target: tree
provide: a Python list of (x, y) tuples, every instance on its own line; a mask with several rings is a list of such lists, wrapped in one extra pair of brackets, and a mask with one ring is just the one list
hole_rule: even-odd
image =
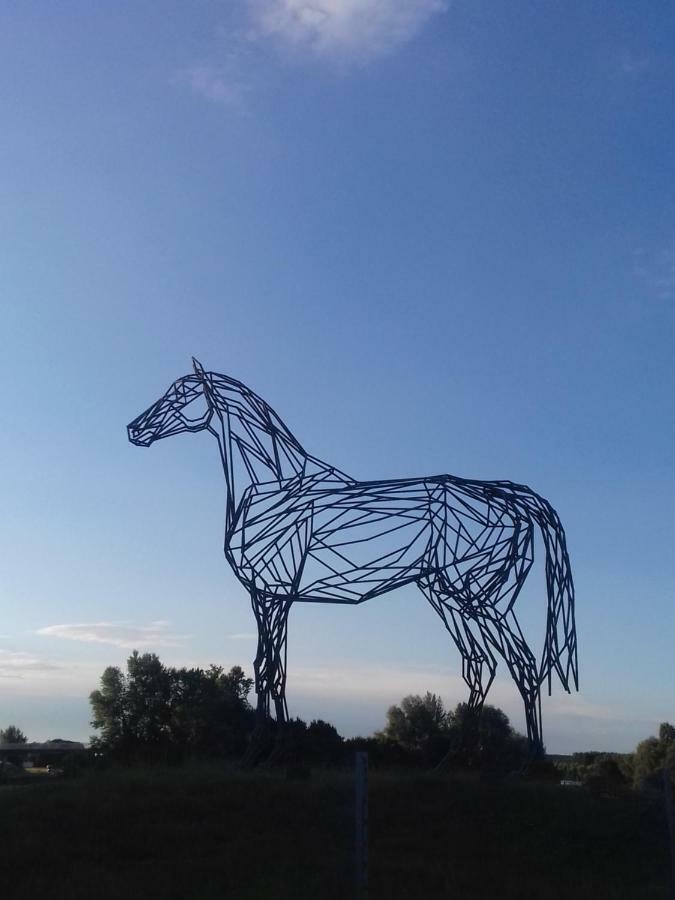
[(444, 707), (442, 699), (433, 693), (427, 692), (423, 697), (416, 695), (409, 695), (403, 698), (399, 705), (392, 705), (387, 712), (387, 723), (383, 731), (376, 734), (377, 738), (397, 744), (406, 751), (425, 757), (429, 757), (437, 754), (439, 746), (447, 743), (448, 735), (448, 715)]
[(266, 764), (285, 765), (292, 767), (299, 766), (303, 771), (308, 764), (335, 764), (343, 761), (345, 745), (344, 741), (334, 726), (323, 720), (312, 720), (309, 726), (301, 718), (292, 718), (285, 722), (272, 725), (273, 737), (273, 746)]
[(98, 745), (124, 758), (139, 754), (145, 756), (159, 756), (168, 743), (170, 674), (155, 654), (140, 654), (135, 650), (127, 662), (127, 675), (123, 674), (118, 667), (107, 667), (102, 676), (100, 689), (90, 695), (93, 717), (91, 724), (102, 732)]
[(430, 764), (444, 762), (463, 767), (499, 768), (508, 770), (521, 767), (528, 755), (527, 739), (513, 729), (506, 714), (496, 707), (485, 705), (480, 713), (465, 703), (459, 703), (451, 713), (445, 710), (442, 700), (437, 695), (427, 692), (424, 696), (410, 695), (404, 698), (399, 705), (391, 706), (387, 712), (387, 725), (376, 736), (380, 741), (399, 748), (411, 757)]
[(633, 762), (634, 779), (636, 785), (653, 780), (663, 768), (669, 769), (675, 778), (675, 727), (668, 723), (660, 723), (658, 738), (653, 736), (639, 743), (635, 751)]
[(307, 738), (309, 755), (311, 759), (324, 763), (339, 762), (343, 753), (344, 743), (343, 739), (334, 726), (322, 719), (311, 721), (307, 729)]
[(460, 765), (472, 767), (503, 768), (511, 768), (520, 766), (527, 757), (528, 750), (526, 738), (513, 729), (507, 716), (500, 708), (485, 704), (479, 713), (464, 703), (460, 703), (450, 715), (451, 750), (450, 755), (454, 762)]
[(155, 654), (140, 654), (135, 650), (128, 660), (126, 674), (116, 667), (108, 667), (102, 675), (100, 688), (90, 695), (93, 716), (92, 725), (101, 732), (94, 745), (120, 759), (168, 759), (188, 755), (222, 755), (243, 751), (247, 733), (252, 727), (253, 713), (247, 699), (253, 683), (237, 665), (226, 673), (221, 667), (212, 666), (208, 669), (166, 668)]
[(228, 755), (243, 752), (246, 736), (253, 726), (253, 713), (247, 699), (253, 683), (252, 679), (246, 677), (241, 667), (235, 666), (227, 673), (220, 667), (212, 665), (208, 670), (194, 669), (173, 670), (171, 701), (171, 731), (172, 741), (175, 746), (184, 748), (191, 753), (212, 753)]
[[(13, 744), (27, 744), (27, 737), (16, 725), (10, 725), (5, 729), (0, 732), (0, 743)], [(19, 767), (22, 761), (22, 756), (21, 752), (6, 751), (2, 755), (5, 761)]]
[(27, 737), (16, 725), (10, 725), (5, 729), (0, 732), (0, 743), (17, 744), (27, 744)]

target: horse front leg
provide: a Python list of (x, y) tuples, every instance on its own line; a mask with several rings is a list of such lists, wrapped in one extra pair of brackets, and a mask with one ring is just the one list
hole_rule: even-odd
[(252, 604), (258, 627), (258, 644), (256, 657), (254, 662), (255, 686), (257, 697), (257, 720), (259, 725), (263, 725), (270, 716), (270, 710), (273, 702), (276, 721), (281, 724), (288, 720), (288, 715), (285, 695), (287, 648), (287, 624), (291, 601), (286, 597), (269, 596), (258, 592), (251, 592)]

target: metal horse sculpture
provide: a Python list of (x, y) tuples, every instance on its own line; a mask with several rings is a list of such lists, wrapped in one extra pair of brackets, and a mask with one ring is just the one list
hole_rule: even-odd
[[(254, 666), (259, 718), (267, 718), (272, 700), (278, 723), (288, 718), (285, 694), (288, 614), (294, 601), (356, 604), (414, 582), (442, 620), (463, 658), (463, 677), (470, 689), (469, 706), (479, 712), (494, 678), (498, 656), (503, 658), (523, 698), (530, 749), (536, 754), (542, 751), (540, 688), (556, 672), (565, 690), (578, 686), (577, 649), (574, 616), (574, 590), (563, 528), (552, 506), (526, 486), (504, 481), (477, 481), (446, 475), (385, 481), (358, 481), (306, 452), (271, 407), (244, 384), (229, 377), (207, 371), (193, 359), (194, 373), (178, 379), (159, 400), (127, 426), (130, 442), (145, 447), (162, 438), (184, 432), (209, 431), (218, 441), (227, 490), (224, 552), (234, 572), (249, 593), (258, 628), (258, 647)], [(526, 642), (513, 607), (532, 564), (535, 527), (540, 529), (546, 554), (547, 618), (544, 650), (539, 662)]]

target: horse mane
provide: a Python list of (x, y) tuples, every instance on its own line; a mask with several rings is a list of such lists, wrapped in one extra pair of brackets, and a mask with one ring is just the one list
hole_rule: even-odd
[[(227, 422), (228, 441), (237, 448), (242, 463), (250, 479), (257, 484), (272, 480), (281, 482), (290, 477), (303, 477), (308, 474), (333, 473), (340, 478), (351, 481), (349, 477), (336, 468), (309, 454), (276, 412), (267, 402), (244, 384), (236, 379), (217, 373), (207, 373), (210, 399)], [(272, 477), (265, 477), (266, 471), (271, 471)]]

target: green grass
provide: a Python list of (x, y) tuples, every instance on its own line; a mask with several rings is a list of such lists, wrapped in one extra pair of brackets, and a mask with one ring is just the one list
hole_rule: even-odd
[[(353, 786), (351, 773), (315, 773), (309, 781), (286, 781), (281, 773), (243, 772), (211, 765), (169, 769), (123, 770), (95, 773), (76, 779), (0, 788), (0, 896), (21, 900), (49, 899), (202, 900), (233, 898), (240, 900), (327, 900), (353, 897)], [(454, 900), (510, 900), (532, 898), (635, 900), (668, 897), (669, 864), (664, 817), (659, 800), (634, 794), (604, 798), (581, 791), (518, 781), (490, 784), (466, 778), (420, 773), (370, 773), (370, 899), (447, 898)]]

